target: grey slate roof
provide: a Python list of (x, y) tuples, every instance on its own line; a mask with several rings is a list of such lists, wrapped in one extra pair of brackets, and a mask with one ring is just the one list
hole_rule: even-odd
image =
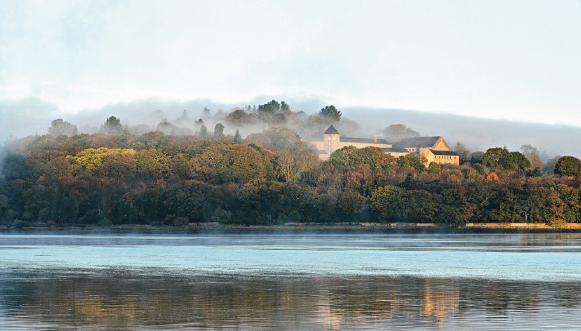
[(331, 125), (325, 132), (324, 134), (339, 134), (339, 132), (335, 129), (333, 125)]
[(343, 142), (359, 143), (380, 144), (390, 144), (384, 139), (377, 139), (377, 142), (370, 138), (362, 138), (344, 137), (340, 137), (340, 141)]
[(435, 137), (426, 137), (406, 138), (402, 139), (399, 143), (396, 144), (396, 147), (401, 148), (410, 148), (414, 147), (418, 148), (423, 147), (431, 147), (437, 142), (440, 137), (441, 139), (440, 135)]
[(396, 153), (409, 153), (406, 149), (402, 148), (399, 148), (395, 147), (393, 148), (382, 148), (382, 151), (386, 153), (391, 153), (389, 152)]
[(452, 151), (443, 151), (429, 150), (435, 155), (444, 155), (455, 156), (459, 156), (456, 152)]

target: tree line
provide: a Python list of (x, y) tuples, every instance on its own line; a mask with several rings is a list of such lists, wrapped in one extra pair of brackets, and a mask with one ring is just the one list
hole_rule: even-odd
[[(48, 135), (29, 137), (13, 141), (2, 153), (0, 181), (0, 224), (11, 227), (62, 225), (66, 226), (139, 224), (181, 226), (191, 223), (217, 222), (224, 224), (271, 225), (292, 222), (322, 223), (355, 222), (399, 222), (432, 223), (455, 227), (471, 222), (539, 222), (554, 225), (581, 221), (581, 160), (571, 156), (559, 157), (548, 175), (534, 148), (523, 148), (523, 153), (498, 147), (470, 154), (461, 144), (456, 145), (463, 163), (459, 166), (429, 164), (412, 153), (397, 159), (374, 147), (362, 148), (346, 147), (334, 152), (327, 161), (320, 161), (315, 151), (293, 130), (285, 127), (273, 127), (243, 138), (238, 134), (226, 135), (222, 124), (216, 126), (213, 133), (178, 135), (154, 131), (139, 135), (130, 134), (113, 115), (103, 124), (100, 134), (78, 134), (75, 127), (62, 120), (53, 121)], [(340, 112), (334, 107), (325, 107), (318, 116), (340, 120)], [(288, 106), (270, 103), (258, 108), (273, 114)], [(393, 128), (393, 134), (409, 131), (405, 126)]]

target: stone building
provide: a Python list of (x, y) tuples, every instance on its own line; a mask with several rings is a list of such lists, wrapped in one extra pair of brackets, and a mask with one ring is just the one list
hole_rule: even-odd
[(341, 137), (338, 131), (331, 125), (325, 132), (324, 135), (323, 141), (315, 141), (310, 143), (318, 153), (320, 158), (324, 160), (328, 159), (330, 154), (337, 150), (347, 146), (353, 146), (359, 148), (369, 147), (371, 146), (381, 148), (391, 148), (393, 144), (389, 144), (385, 139), (369, 138), (365, 138)]
[(427, 165), (433, 162), (441, 164), (446, 164), (459, 165), (459, 155), (453, 151), (451, 151), (449, 146), (441, 136), (437, 136), (433, 137), (423, 137), (405, 138), (395, 144), (395, 148), (405, 149), (410, 153), (414, 153), (419, 155), (427, 160)]
[(323, 136), (323, 141), (316, 141), (310, 142), (311, 146), (315, 149), (322, 160), (328, 159), (331, 153), (339, 149), (347, 146), (351, 146), (359, 148), (372, 147), (377, 147), (386, 153), (391, 155), (397, 158), (409, 154), (416, 154), (426, 159), (426, 166), (433, 162), (441, 164), (446, 164), (459, 165), (459, 155), (450, 149), (448, 145), (441, 136), (431, 137), (424, 137), (406, 138), (395, 144), (391, 144), (384, 139), (372, 138), (357, 138), (341, 136), (337, 130), (331, 125), (325, 132)]

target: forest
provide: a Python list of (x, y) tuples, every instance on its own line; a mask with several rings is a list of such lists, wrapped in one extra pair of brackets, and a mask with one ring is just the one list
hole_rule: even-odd
[[(226, 114), (220, 112), (213, 115), (206, 108), (199, 119), (190, 119), (186, 112), (176, 121), (161, 120), (156, 127), (122, 125), (121, 118), (109, 116), (95, 133), (79, 133), (76, 126), (61, 119), (53, 120), (47, 133), (9, 141), (0, 152), (0, 225), (8, 228), (139, 225), (184, 227), (190, 223), (217, 223), (227, 225), (280, 225), (288, 223), (322, 223), (326, 224), (371, 222), (384, 223), (398, 222), (433, 223), (448, 227), (461, 227), (469, 223), (543, 223), (555, 226), (581, 222), (581, 161), (573, 156), (556, 157), (543, 164), (536, 149), (526, 144), (521, 151), (510, 151), (503, 147), (492, 147), (485, 151), (471, 152), (459, 141), (455, 148), (461, 160), (460, 166), (425, 165), (425, 161), (412, 154), (397, 159), (373, 147), (360, 149), (348, 147), (335, 151), (327, 161), (321, 161), (305, 141), (318, 137), (330, 123), (345, 131), (357, 126), (355, 122), (344, 118), (335, 106), (327, 106), (314, 115), (291, 111), (287, 103), (272, 101), (263, 105), (235, 109)], [(383, 132), (385, 138), (398, 139), (419, 134), (401, 124), (388, 127)], [(235, 133), (227, 135), (225, 128), (236, 129)], [(213, 132), (206, 126), (214, 122)], [(247, 132), (244, 138), (239, 131)]]

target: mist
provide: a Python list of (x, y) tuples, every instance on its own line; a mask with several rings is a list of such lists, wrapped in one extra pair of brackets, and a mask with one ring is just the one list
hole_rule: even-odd
[(518, 122), (505, 120), (480, 118), (441, 113), (434, 113), (411, 110), (349, 107), (342, 109), (344, 115), (357, 121), (362, 127), (366, 127), (375, 132), (388, 125), (401, 123), (419, 132), (421, 136), (442, 136), (453, 150), (458, 141), (464, 143), (472, 151), (484, 151), (492, 147), (506, 147), (512, 151), (519, 151), (522, 145), (529, 144), (535, 146), (547, 157), (552, 157), (556, 155), (566, 155), (581, 156), (581, 147), (577, 140), (581, 135), (581, 128), (576, 126), (552, 124)]
[[(35, 98), (29, 98), (16, 101), (0, 101), (0, 115), (2, 119), (1, 142), (33, 135), (42, 135), (47, 133), (52, 120), (61, 118), (77, 126), (80, 133), (97, 133), (101, 124), (110, 116), (115, 116), (121, 119), (122, 125), (132, 128), (131, 133), (140, 134), (158, 129), (157, 125), (164, 120), (185, 130), (175, 133), (182, 134), (194, 133), (194, 121), (202, 118), (209, 132), (213, 131), (215, 124), (220, 122), (225, 126), (224, 134), (233, 134), (238, 128), (243, 138), (253, 133), (260, 132), (271, 126), (265, 123), (237, 126), (227, 123), (224, 117), (233, 110), (266, 103), (271, 100), (286, 101), (294, 112), (305, 112), (299, 116), (307, 117), (318, 113), (321, 108), (329, 104), (323, 98), (311, 97), (297, 97), (281, 95), (260, 96), (246, 102), (234, 103), (227, 103), (204, 99), (181, 101), (156, 98), (136, 100), (131, 102), (110, 104), (100, 108), (82, 110), (74, 114), (68, 114), (60, 111), (57, 105)], [(484, 151), (491, 147), (506, 147), (510, 150), (519, 150), (522, 145), (529, 144), (538, 148), (545, 160), (556, 155), (566, 155), (581, 156), (581, 145), (577, 144), (576, 138), (581, 136), (581, 128), (575, 126), (518, 122), (412, 110), (357, 107), (344, 107), (334, 105), (344, 113), (338, 129), (342, 135), (360, 137), (380, 136), (383, 129), (394, 124), (403, 124), (425, 136), (443, 136), (452, 149), (458, 142), (462, 142), (472, 151)], [(283, 125), (295, 130), (307, 141), (323, 137), (321, 132), (307, 132), (301, 123), (289, 121)], [(211, 117), (203, 117), (203, 108), (210, 108)], [(183, 118), (185, 109), (188, 117)], [(221, 111), (223, 115), (215, 115)]]

